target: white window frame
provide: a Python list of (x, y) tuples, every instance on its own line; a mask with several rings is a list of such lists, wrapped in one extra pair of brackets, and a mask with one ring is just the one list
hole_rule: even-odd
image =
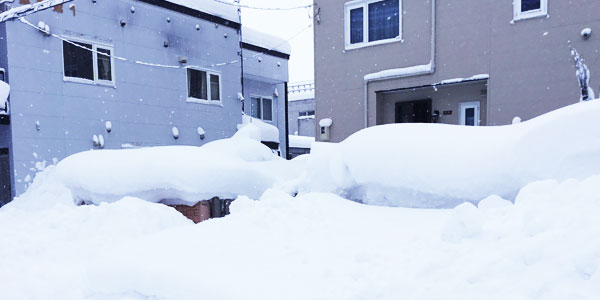
[(466, 125), (465, 114), (466, 109), (473, 108), (475, 109), (475, 122), (474, 126), (481, 126), (481, 102), (479, 101), (474, 101), (470, 102), (461, 102), (459, 105), (459, 125)]
[[(186, 85), (186, 94), (188, 103), (192, 103), (212, 105), (222, 106), (223, 91), (222, 80), (221, 72), (216, 71), (207, 69), (191, 67), (185, 67)], [(207, 99), (201, 99), (189, 96), (190, 93), (189, 88), (189, 81), (188, 70), (195, 70), (197, 71), (206, 72), (207, 76)], [(219, 100), (211, 100), (212, 95), (210, 77), (212, 75), (216, 75), (219, 79)]]
[[(114, 46), (107, 44), (79, 38), (74, 38), (66, 36), (63, 36), (64, 39), (72, 42), (76, 42), (90, 44), (92, 45), (92, 50), (93, 70), (94, 80), (90, 80), (82, 78), (66, 76), (65, 68), (64, 53), (64, 44), (65, 43), (61, 42), (61, 57), (63, 69), (63, 81), (68, 82), (82, 83), (86, 84), (106, 86), (116, 87), (116, 80), (114, 62)], [(99, 80), (98, 67), (98, 55), (97, 48), (105, 49), (111, 52), (110, 58), (111, 70), (111, 81), (103, 80)]]
[[(346, 50), (350, 50), (370, 46), (386, 44), (396, 42), (403, 42), (402, 35), (403, 37), (403, 9), (402, 11), (403, 0), (399, 0), (399, 33), (398, 37), (370, 42), (369, 41), (369, 17), (368, 8), (369, 4), (383, 1), (385, 0), (356, 0), (345, 3), (344, 23), (345, 31), (345, 46)], [(350, 11), (357, 8), (363, 8), (363, 42), (359, 43), (351, 44), (351, 26)]]
[(540, 17), (544, 17), (548, 16), (548, 0), (540, 0), (541, 5), (540, 6), (541, 8), (537, 10), (527, 11), (523, 12), (521, 9), (522, 4), (522, 0), (513, 0), (514, 12), (513, 21), (523, 20), (533, 18)]
[[(274, 101), (272, 97), (261, 96), (255, 95), (251, 95), (251, 100), (252, 102), (252, 98), (258, 98), (259, 100), (261, 112), (261, 116), (259, 116), (259, 119), (263, 121), (273, 123), (275, 118), (274, 117), (275, 115), (274, 110), (275, 112), (274, 105)], [(262, 100), (267, 99), (271, 101), (271, 120), (268, 120), (264, 119), (264, 105)], [(250, 103), (250, 110), (252, 110), (252, 103)], [(252, 111), (250, 111), (250, 115), (252, 116)]]

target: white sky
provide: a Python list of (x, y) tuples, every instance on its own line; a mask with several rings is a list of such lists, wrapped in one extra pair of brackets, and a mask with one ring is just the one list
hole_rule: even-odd
[[(314, 78), (314, 50), (312, 20), (308, 17), (312, 15), (312, 8), (287, 11), (270, 11), (250, 9), (242, 9), (242, 23), (247, 26), (278, 37), (287, 40), (296, 35), (295, 38), (289, 41), (292, 47), (292, 52), (289, 64), (289, 69), (290, 83), (305, 81), (312, 81)], [(240, 0), (243, 5), (258, 7), (293, 7), (311, 4), (313, 0)]]

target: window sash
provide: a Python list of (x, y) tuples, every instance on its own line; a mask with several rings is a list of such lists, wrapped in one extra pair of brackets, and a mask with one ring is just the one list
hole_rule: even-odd
[[(367, 46), (394, 42), (402, 40), (402, 0), (358, 0), (346, 3), (345, 8), (345, 21), (346, 49), (352, 49)], [(386, 13), (394, 12), (390, 21)], [(386, 9), (385, 5), (393, 5), (392, 10)], [(362, 10), (362, 18), (358, 16)], [(362, 19), (362, 29), (359, 28)], [(375, 13), (379, 7), (379, 13)]]
[(513, 20), (519, 20), (547, 16), (548, 14), (548, 0), (539, 0), (539, 8), (535, 8), (538, 6), (530, 6), (531, 4), (526, 3), (525, 0), (514, 0), (514, 16)]
[(253, 96), (251, 99), (251, 117), (259, 119), (266, 121), (273, 121), (273, 100), (270, 98)]
[(204, 70), (195, 69), (191, 68), (187, 68), (188, 99), (195, 99), (191, 102), (199, 101), (208, 103), (213, 102), (221, 102), (221, 85), (220, 74)]
[[(62, 44), (63, 58), (63, 79), (66, 81), (71, 81), (85, 83), (107, 85), (114, 85), (114, 69), (113, 48), (110, 46), (98, 44), (91, 42), (67, 38), (68, 42), (64, 40)], [(84, 49), (72, 44), (76, 44), (86, 48)]]

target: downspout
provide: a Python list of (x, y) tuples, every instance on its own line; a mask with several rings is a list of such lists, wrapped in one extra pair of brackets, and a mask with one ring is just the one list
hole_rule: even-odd
[(368, 108), (369, 104), (368, 97), (368, 84), (372, 82), (384, 80), (396, 79), (415, 76), (431, 74), (435, 72), (435, 68), (436, 66), (435, 61), (436, 39), (436, 0), (431, 0), (432, 5), (431, 14), (432, 12), (431, 31), (431, 57), (430, 62), (426, 65), (409, 67), (398, 69), (399, 71), (404, 70), (409, 70), (414, 69), (414, 71), (403, 73), (405, 72), (397, 72), (401, 74), (372, 78), (369, 74), (365, 76), (364, 81), (364, 127), (368, 129)]
[(286, 159), (291, 159), (291, 157), (289, 151), (289, 123), (288, 119), (289, 115), (288, 96), (288, 91), (289, 93), (288, 86), (288, 82), (285, 82), (284, 85), (285, 95), (284, 99), (285, 99), (285, 128), (285, 151)]

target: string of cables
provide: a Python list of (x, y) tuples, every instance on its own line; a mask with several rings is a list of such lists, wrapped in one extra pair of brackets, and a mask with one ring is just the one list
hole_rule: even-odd
[(261, 7), (246, 5), (239, 3), (234, 3), (228, 2), (224, 0), (212, 0), (215, 2), (227, 5), (249, 9), (260, 10), (268, 10), (275, 11), (279, 10), (283, 11), (288, 10), (293, 10), (309, 8), (313, 7), (313, 4), (309, 4), (305, 5), (290, 7)]
[(189, 68), (196, 68), (203, 69), (226, 66), (227, 65), (236, 64), (249, 59), (253, 59), (266, 54), (276, 49), (294, 39), (313, 26), (312, 24), (304, 28), (286, 40), (272, 47), (266, 51), (257, 53), (251, 56), (238, 59), (227, 62), (217, 63), (205, 66), (200, 66), (190, 65), (186, 66), (176, 65), (168, 65), (135, 60), (111, 54), (102, 53), (64, 38), (56, 34), (50, 32), (31, 23), (23, 17), (17, 19), (23, 23), (54, 38), (58, 39), (73, 46), (78, 47), (105, 57), (110, 57), (117, 60), (134, 64), (160, 68), (180, 69)]

